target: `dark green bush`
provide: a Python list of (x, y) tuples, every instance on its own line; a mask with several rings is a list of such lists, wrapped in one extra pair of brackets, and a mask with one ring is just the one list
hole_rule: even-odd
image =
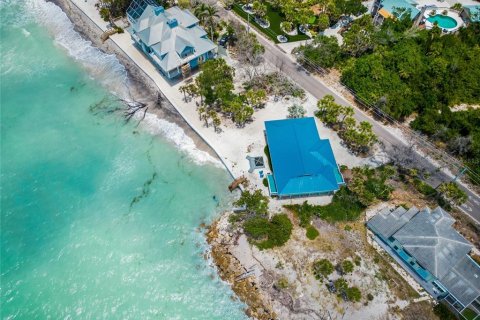
[(450, 309), (444, 304), (442, 303), (438, 303), (433, 309), (434, 313), (442, 320), (455, 320), (457, 319)]
[(306, 232), (306, 237), (311, 240), (314, 240), (317, 236), (318, 238), (319, 233), (317, 229), (313, 226), (312, 227), (311, 225), (307, 227)]
[(261, 190), (256, 190), (252, 193), (247, 190), (241, 193), (241, 197), (234, 203), (236, 206), (245, 206), (248, 212), (262, 215), (266, 215), (268, 211), (268, 207), (269, 199), (267, 196), (263, 195)]
[(349, 260), (344, 260), (341, 265), (342, 267), (342, 269), (345, 273), (349, 273), (353, 272), (354, 268), (354, 264)]
[(360, 301), (361, 297), (361, 293), (359, 289), (356, 287), (350, 287), (345, 290), (346, 292), (347, 297), (349, 301), (353, 301), (357, 302)]
[(313, 268), (313, 273), (316, 279), (322, 280), (324, 277), (328, 277), (334, 271), (334, 267), (332, 263), (327, 259), (322, 259), (315, 262), (314, 261)]
[(417, 178), (415, 178), (413, 182), (416, 189), (418, 191), (424, 195), (429, 196), (435, 196), (437, 193), (437, 191), (432, 187), (426, 183)]
[(267, 249), (283, 245), (289, 240), (293, 226), (290, 220), (286, 214), (280, 214), (274, 216), (270, 221), (266, 218), (257, 216), (250, 219), (245, 222), (243, 227), (246, 234), (249, 237), (251, 242), (261, 249)]
[(266, 147), (265, 145), (264, 151), (265, 155), (266, 155), (269, 167), (272, 172), (273, 172), (273, 168), (270, 154), (268, 144)]

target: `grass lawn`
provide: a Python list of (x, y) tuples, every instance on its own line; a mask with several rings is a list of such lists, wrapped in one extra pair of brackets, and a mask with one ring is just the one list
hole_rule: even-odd
[[(303, 34), (299, 34), (295, 36), (291, 36), (286, 34), (281, 30), (280, 25), (284, 20), (279, 11), (274, 11), (268, 3), (266, 3), (267, 7), (267, 12), (266, 17), (270, 24), (270, 28), (263, 28), (254, 21), (253, 15), (250, 16), (250, 24), (256, 27), (256, 29), (263, 33), (271, 39), (276, 43), (280, 43), (277, 39), (277, 35), (285, 35), (289, 42), (305, 40), (309, 39), (309, 37)], [(235, 4), (233, 7), (233, 11), (243, 18), (244, 20), (248, 21), (248, 14), (242, 9), (241, 5)]]

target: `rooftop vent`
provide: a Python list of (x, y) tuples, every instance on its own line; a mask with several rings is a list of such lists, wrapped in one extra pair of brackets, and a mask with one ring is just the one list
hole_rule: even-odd
[(165, 11), (163, 6), (158, 6), (154, 8), (154, 12), (156, 16), (158, 16)]
[(178, 22), (177, 19), (173, 18), (169, 19), (168, 19), (167, 23), (171, 29), (172, 28), (173, 28), (178, 26)]

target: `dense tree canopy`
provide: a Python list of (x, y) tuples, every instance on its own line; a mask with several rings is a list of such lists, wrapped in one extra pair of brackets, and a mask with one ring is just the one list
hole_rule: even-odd
[(382, 109), (386, 113), (399, 120), (404, 120), (411, 116), (415, 117), (411, 124), (413, 128), (430, 136), (438, 145), (463, 158), (470, 167), (480, 174), (480, 110), (472, 108), (456, 108), (462, 104), (480, 104), (480, 23), (473, 23), (454, 34), (442, 35), (440, 29), (424, 30), (412, 29), (408, 14), (403, 17), (395, 20), (387, 19), (381, 27), (374, 27), (369, 16), (357, 19), (343, 35), (344, 42), (341, 48), (336, 48), (334, 39), (320, 36), (311, 44), (300, 48), (299, 61), (306, 60), (310, 63), (326, 68), (340, 67), (342, 72), (341, 81), (349, 87), (365, 102)]

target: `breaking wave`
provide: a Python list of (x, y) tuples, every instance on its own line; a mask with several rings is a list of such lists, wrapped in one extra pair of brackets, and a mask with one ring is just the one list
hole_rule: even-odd
[[(131, 100), (129, 92), (127, 71), (114, 54), (107, 54), (92, 45), (90, 41), (84, 39), (79, 33), (74, 30), (74, 26), (66, 14), (55, 4), (41, 0), (25, 0), (25, 5), (27, 10), (21, 10), (29, 13), (29, 17), (23, 17), (21, 21), (15, 18), (18, 28), (22, 28), (22, 31), (26, 37), (27, 35), (23, 30), (28, 31), (23, 28), (27, 21), (33, 19), (48, 30), (48, 31), (54, 38), (55, 43), (65, 49), (71, 57), (72, 57), (86, 69), (88, 74), (98, 81), (110, 91), (117, 96), (126, 100)], [(155, 135), (160, 134), (182, 151), (186, 153), (195, 163), (203, 165), (208, 163), (223, 168), (220, 161), (216, 159), (206, 152), (199, 150), (192, 139), (178, 125), (159, 118), (155, 114), (147, 114), (143, 122), (143, 127), (150, 133)], [(1, 6), (16, 2), (11, 0), (3, 0)]]
[(116, 95), (124, 99), (129, 99), (127, 70), (125, 68), (113, 54), (107, 54), (92, 45), (90, 41), (83, 39), (79, 33), (74, 30), (74, 26), (65, 13), (59, 7), (52, 3), (41, 0), (26, 0), (27, 11), (39, 24), (46, 28), (54, 38), (55, 43), (65, 49), (69, 55), (82, 65), (87, 71), (89, 75), (99, 82)]
[(174, 123), (169, 122), (156, 116), (155, 114), (147, 113), (142, 123), (144, 128), (151, 134), (154, 135), (160, 134), (166, 138), (179, 149), (187, 154), (192, 158), (194, 162), (201, 165), (209, 163), (223, 169), (223, 167), (220, 161), (213, 157), (208, 153), (197, 148), (194, 141), (184, 132), (184, 130)]

